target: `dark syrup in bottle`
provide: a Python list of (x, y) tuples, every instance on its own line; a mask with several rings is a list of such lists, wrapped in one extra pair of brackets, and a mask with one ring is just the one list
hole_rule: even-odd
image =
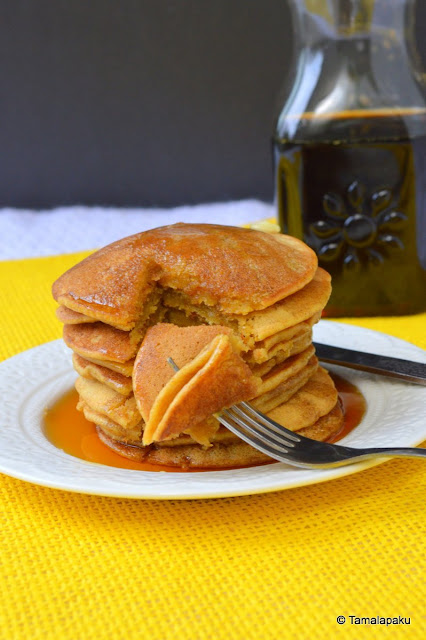
[(422, 109), (344, 111), (312, 120), (309, 113), (297, 117), (296, 136), (274, 138), (275, 192), (280, 225), (283, 232), (301, 238), (316, 251), (320, 265), (332, 275), (333, 292), (325, 313), (330, 316), (397, 315), (426, 311), (426, 135), (426, 111)]

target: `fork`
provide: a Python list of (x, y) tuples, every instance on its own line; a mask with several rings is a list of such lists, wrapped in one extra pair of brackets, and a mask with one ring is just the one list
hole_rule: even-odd
[(355, 448), (316, 441), (291, 431), (271, 419), (246, 402), (241, 402), (216, 414), (217, 419), (228, 429), (255, 448), (275, 459), (295, 466), (313, 469), (320, 469), (336, 467), (350, 464), (373, 457), (422, 457), (426, 459), (426, 449), (410, 448)]
[[(426, 449), (410, 448), (353, 448), (314, 440), (300, 435), (284, 427), (253, 407), (248, 402), (241, 402), (214, 414), (219, 422), (236, 435), (249, 444), (272, 458), (295, 466), (313, 469), (320, 469), (336, 467), (352, 464), (373, 457), (421, 457), (426, 458)], [(166, 360), (176, 372), (179, 368), (171, 357)]]

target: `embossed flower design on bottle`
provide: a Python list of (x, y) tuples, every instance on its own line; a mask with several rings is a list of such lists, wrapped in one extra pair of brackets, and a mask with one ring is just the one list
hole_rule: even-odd
[(317, 252), (320, 259), (325, 262), (333, 262), (342, 256), (345, 269), (358, 269), (363, 260), (373, 264), (382, 264), (389, 250), (404, 250), (404, 245), (398, 234), (407, 221), (407, 216), (402, 212), (397, 210), (392, 206), (393, 194), (390, 189), (380, 189), (376, 191), (368, 198), (366, 194), (366, 187), (360, 182), (355, 179), (348, 187), (343, 198), (336, 193), (330, 192), (325, 194), (322, 201), (325, 217), (310, 225), (310, 230), (317, 240)]

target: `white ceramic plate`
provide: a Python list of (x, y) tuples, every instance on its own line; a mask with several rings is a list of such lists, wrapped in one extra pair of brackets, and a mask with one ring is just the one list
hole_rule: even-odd
[[(330, 480), (360, 471), (384, 461), (374, 460), (329, 470), (307, 470), (278, 463), (254, 468), (182, 474), (182, 473), (149, 472), (114, 468), (77, 459), (58, 449), (47, 440), (43, 432), (43, 414), (61, 395), (72, 387), (76, 375), (72, 369), (70, 351), (59, 339), (24, 352), (0, 364), (0, 388), (2, 400), (2, 410), (0, 418), (0, 472), (36, 484), (69, 491), (109, 496), (145, 499), (192, 499), (234, 496), (274, 491)], [(367, 411), (360, 425), (340, 442), (351, 446), (415, 446), (426, 439), (426, 387), (401, 382), (337, 367), (329, 367), (359, 387), (367, 401)], [(408, 343), (384, 334), (340, 323), (322, 321), (314, 328), (314, 339), (335, 345), (423, 362), (426, 362), (426, 352)]]

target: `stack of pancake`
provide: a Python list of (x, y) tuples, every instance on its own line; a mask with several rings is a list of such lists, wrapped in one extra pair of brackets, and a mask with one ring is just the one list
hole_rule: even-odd
[(101, 440), (120, 454), (133, 459), (181, 467), (216, 468), (250, 465), (270, 460), (220, 425), (213, 414), (244, 399), (286, 427), (322, 441), (341, 429), (343, 417), (333, 380), (319, 365), (312, 342), (312, 325), (318, 321), (331, 292), (330, 276), (318, 266), (316, 256), (304, 243), (291, 237), (247, 229), (209, 225), (176, 224), (137, 234), (103, 248), (62, 275), (53, 285), (53, 296), (60, 305), (56, 313), (64, 325), (64, 341), (73, 351), (73, 364), (79, 376), (76, 382), (80, 408), (88, 420), (94, 422)]

